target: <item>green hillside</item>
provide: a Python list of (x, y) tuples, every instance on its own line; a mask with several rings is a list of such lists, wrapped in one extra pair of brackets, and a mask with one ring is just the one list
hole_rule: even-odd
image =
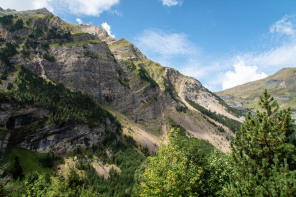
[(245, 108), (250, 109), (254, 111), (259, 108), (258, 104), (258, 98), (266, 88), (269, 92), (269, 93), (277, 99), (279, 103), (281, 108), (286, 108), (291, 107), (295, 115), (296, 107), (296, 68), (283, 68), (274, 74), (263, 79), (251, 82), (241, 85), (216, 93), (219, 96), (225, 100), (229, 104), (235, 107), (237, 102), (241, 102)]

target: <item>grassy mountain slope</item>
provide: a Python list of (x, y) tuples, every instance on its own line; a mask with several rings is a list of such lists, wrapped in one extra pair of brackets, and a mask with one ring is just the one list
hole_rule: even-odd
[(274, 74), (267, 77), (263, 79), (251, 82), (241, 85), (216, 93), (218, 95), (226, 101), (230, 105), (239, 109), (244, 109), (242, 108), (250, 109), (253, 111), (257, 110), (259, 106), (258, 106), (257, 102), (258, 100), (258, 96), (264, 91), (265, 87), (269, 92), (272, 95), (277, 99), (279, 103), (281, 108), (291, 107), (294, 112), (293, 113), (295, 118), (296, 104), (296, 68), (283, 68)]

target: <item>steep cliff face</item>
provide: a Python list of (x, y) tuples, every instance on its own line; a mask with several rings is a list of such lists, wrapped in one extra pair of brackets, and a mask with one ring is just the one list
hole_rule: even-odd
[[(12, 32), (5, 26), (0, 26), (0, 32), (2, 37), (17, 43), (20, 53), (11, 57), (10, 61), (15, 65), (21, 65), (48, 80), (61, 83), (73, 91), (79, 91), (93, 96), (97, 103), (105, 105), (106, 109), (114, 111), (127, 119), (139, 129), (132, 129), (138, 142), (143, 142), (141, 130), (154, 139), (161, 139), (167, 132), (170, 127), (169, 119), (173, 119), (195, 136), (209, 141), (224, 151), (229, 151), (229, 143), (227, 139), (233, 135), (228, 126), (223, 125), (204, 114), (190, 105), (186, 99), (193, 101), (208, 110), (232, 119), (241, 120), (228, 110), (227, 106), (216, 96), (203, 87), (201, 83), (194, 79), (183, 75), (174, 69), (164, 67), (150, 60), (136, 47), (125, 39), (116, 40), (109, 36), (105, 30), (99, 27), (84, 25), (78, 26), (64, 22), (59, 18), (45, 12), (36, 14), (32, 11), (24, 13), (12, 13), (20, 16), (26, 25), (22, 29)], [(73, 125), (63, 128), (67, 134), (68, 128), (79, 136), (87, 135), (93, 131), (82, 132), (82, 126)], [(54, 132), (56, 126), (49, 125), (44, 133)], [(3, 71), (8, 69), (7, 65), (2, 64), (1, 69)], [(224, 128), (224, 133), (218, 130), (220, 126)], [(62, 148), (57, 145), (53, 148), (57, 150)], [(17, 35), (17, 40), (11, 39)], [(41, 151), (43, 147), (35, 149)], [(153, 147), (156, 140), (153, 140)], [(33, 141), (27, 144), (34, 144)], [(46, 140), (48, 136), (44, 136)]]
[(119, 127), (108, 118), (107, 117), (105, 123), (100, 125), (99, 127), (89, 128), (89, 126), (85, 124), (75, 124), (73, 123), (57, 124), (52, 123), (48, 124), (47, 121), (49, 115), (49, 111), (39, 107), (35, 107), (31, 105), (12, 105), (9, 103), (1, 103), (0, 124), (1, 130), (7, 132), (0, 139), (0, 144), (1, 148), (0, 157), (7, 148), (17, 146), (30, 150), (37, 151), (42, 153), (53, 152), (60, 154), (65, 154), (71, 152), (77, 147), (85, 147), (95, 145), (103, 140), (106, 135), (107, 131), (116, 131)]

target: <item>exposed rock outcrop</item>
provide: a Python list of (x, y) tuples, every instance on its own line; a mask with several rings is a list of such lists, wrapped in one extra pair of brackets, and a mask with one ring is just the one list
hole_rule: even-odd
[[(49, 152), (54, 152), (60, 154), (64, 154), (74, 150), (75, 147), (84, 147), (94, 145), (103, 140), (106, 134), (106, 131), (117, 131), (117, 125), (113, 123), (106, 117), (106, 123), (94, 128), (89, 128), (88, 125), (82, 124), (59, 124), (47, 123), (49, 112), (41, 108), (37, 108), (33, 106), (12, 106), (11, 104), (1, 103), (0, 125), (1, 129), (9, 130), (6, 136), (0, 142), (2, 153), (6, 147), (11, 147), (15, 146), (44, 153)], [(7, 144), (4, 143), (6, 139)]]

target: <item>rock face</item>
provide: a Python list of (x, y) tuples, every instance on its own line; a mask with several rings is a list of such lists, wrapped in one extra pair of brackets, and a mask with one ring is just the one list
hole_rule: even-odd
[[(226, 133), (220, 133), (217, 126), (213, 126), (207, 117), (191, 107), (186, 101), (186, 97), (213, 112), (241, 121), (239, 118), (228, 112), (220, 98), (203, 87), (201, 83), (193, 78), (185, 76), (173, 69), (164, 67), (148, 59), (136, 46), (124, 39), (116, 40), (108, 35), (103, 28), (90, 25), (75, 25), (67, 23), (43, 10), (18, 12), (18, 16), (23, 16), (25, 20), (37, 13), (40, 18), (31, 21), (32, 27), (27, 27), (17, 32), (9, 32), (6, 27), (0, 26), (0, 32), (2, 37), (9, 39), (16, 35), (23, 35), (18, 43), (31, 42), (36, 43), (36, 48), (30, 48), (30, 54), (26, 57), (22, 54), (16, 55), (10, 59), (16, 65), (21, 65), (48, 80), (61, 83), (73, 91), (78, 91), (91, 95), (97, 103), (105, 105), (128, 118), (131, 123), (136, 124), (159, 140), (168, 133), (170, 126), (168, 119), (172, 119), (189, 131), (195, 136), (209, 141), (225, 152), (229, 150), (229, 143), (226, 138), (234, 134), (225, 126)], [(15, 133), (11, 133), (10, 142), (25, 148), (42, 152), (50, 151), (63, 152), (68, 151), (75, 146), (86, 146), (98, 142), (107, 128), (113, 129), (114, 126), (110, 123), (99, 128), (91, 129), (84, 125), (46, 125), (36, 132), (27, 131), (24, 135), (18, 128), (14, 127)], [(34, 39), (33, 27), (40, 27), (43, 31), (43, 39)], [(60, 36), (56, 38), (48, 38), (46, 35), (50, 29), (54, 29)], [(54, 57), (55, 61), (45, 60), (44, 54)], [(71, 31), (71, 39), (67, 39), (61, 36)], [(45, 49), (41, 47), (44, 43), (49, 43), (51, 48)], [(7, 68), (2, 65), (0, 68), (3, 72)], [(19, 50), (23, 50), (24, 46), (20, 45)]]
[(13, 106), (10, 104), (2, 103), (1, 106), (0, 121), (1, 119), (0, 125), (1, 129), (9, 130), (9, 139), (5, 144), (5, 138), (0, 139), (1, 152), (0, 153), (2, 155), (6, 148), (16, 146), (43, 153), (50, 152), (54, 152), (60, 154), (64, 154), (73, 151), (75, 147), (85, 147), (94, 145), (103, 140), (106, 132), (106, 130), (112, 131), (116, 131), (117, 126), (108, 119), (106, 119), (106, 123), (94, 128), (90, 128), (84, 124), (50, 124), (46, 123), (49, 112), (41, 108), (37, 108), (33, 106)]
[(77, 27), (82, 31), (86, 33), (88, 33), (97, 37), (103, 41), (107, 43), (114, 41), (115, 41), (115, 39), (108, 35), (107, 31), (104, 29), (98, 26), (90, 25), (84, 25), (82, 24)]

